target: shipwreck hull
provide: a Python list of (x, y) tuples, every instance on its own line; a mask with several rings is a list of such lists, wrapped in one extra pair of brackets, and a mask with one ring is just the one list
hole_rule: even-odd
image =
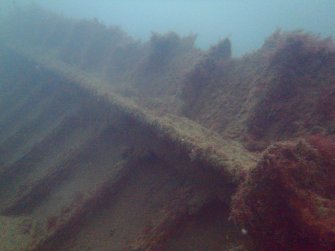
[(232, 250), (334, 250), (334, 159), (335, 155), (334, 130), (335, 50), (332, 41), (301, 33), (274, 33), (260, 50), (239, 59), (231, 58), (230, 51), (220, 54), (219, 45), (205, 52), (194, 47), (194, 37), (181, 38), (173, 32), (165, 35), (155, 34), (146, 44), (135, 41), (118, 28), (104, 26), (96, 21), (68, 19), (35, 7), (15, 10), (1, 25), (0, 62), (0, 250)]
[[(12, 48), (3, 46), (1, 60), (1, 76), (8, 81), (2, 84), (1, 143), (1, 212), (3, 244), (4, 250), (79, 250), (83, 247), (104, 250), (110, 248), (117, 250), (157, 250), (181, 240), (172, 241), (177, 237), (173, 232), (195, 219), (195, 215), (210, 215), (209, 209), (217, 212), (216, 204), (225, 211), (215, 216), (223, 223), (218, 226), (203, 223), (197, 231), (204, 232), (211, 228), (216, 234), (207, 238), (204, 245), (232, 247), (240, 242), (236, 235), (243, 237), (238, 228), (228, 221), (229, 203), (231, 195), (236, 187), (232, 170), (241, 165), (238, 158), (227, 157), (223, 152), (217, 152), (203, 139), (214, 138), (211, 133), (187, 120), (176, 117), (163, 119), (155, 117), (145, 111), (116, 99), (106, 93), (102, 95), (92, 92), (89, 85), (80, 83), (54, 68)], [(192, 239), (183, 244), (188, 246)], [(235, 146), (237, 152), (242, 149)], [(181, 251), (184, 246), (178, 245)]]

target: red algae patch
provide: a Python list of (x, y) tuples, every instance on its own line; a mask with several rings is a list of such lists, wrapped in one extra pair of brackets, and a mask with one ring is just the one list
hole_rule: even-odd
[(244, 182), (242, 182), (233, 198), (231, 215), (235, 222), (242, 225), (259, 244), (261, 250), (334, 250), (335, 243), (335, 143), (333, 139), (318, 134), (303, 141), (278, 143), (271, 146), (265, 151), (257, 166), (247, 176)]

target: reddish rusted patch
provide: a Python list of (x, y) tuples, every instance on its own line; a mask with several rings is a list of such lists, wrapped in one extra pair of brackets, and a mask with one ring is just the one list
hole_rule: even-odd
[[(168, 203), (167, 207), (161, 210), (159, 214), (159, 219), (151, 224), (144, 227), (141, 233), (136, 240), (132, 242), (131, 246), (131, 250), (149, 250), (147, 251), (162, 250), (160, 251), (166, 250), (165, 245), (166, 241), (176, 234), (177, 229), (185, 222), (189, 220), (191, 216), (194, 212), (190, 212), (190, 206), (189, 204), (191, 199), (195, 193), (191, 188), (184, 188), (176, 190), (174, 199)], [(199, 210), (204, 203), (205, 202), (200, 200), (199, 205)]]
[(57, 226), (59, 219), (57, 216), (52, 216), (48, 218), (47, 223), (47, 227), (46, 227), (48, 231), (53, 230), (55, 230)]

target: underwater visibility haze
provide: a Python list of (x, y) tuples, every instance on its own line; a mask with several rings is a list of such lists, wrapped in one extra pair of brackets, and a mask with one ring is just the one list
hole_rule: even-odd
[(335, 23), (335, 2), (331, 0), (263, 1), (259, 0), (185, 1), (127, 1), (2, 0), (0, 11), (0, 251), (80, 251), (84, 250), (147, 251), (256, 251), (281, 250), (296, 251), (335, 250), (335, 47), (333, 40)]
[(69, 17), (80, 18), (96, 18), (104, 24), (119, 26), (133, 37), (146, 41), (150, 38), (152, 32), (166, 33), (171, 31), (183, 35), (196, 34), (198, 37), (196, 43), (200, 48), (206, 49), (215, 44), (221, 39), (228, 37), (232, 40), (234, 47), (234, 55), (239, 56), (259, 48), (267, 37), (277, 29), (282, 29), (287, 31), (302, 30), (327, 37), (335, 35), (335, 20), (334, 16), (335, 10), (335, 2), (331, 0), (295, 0), (291, 1), (273, 0), (269, 1), (261, 0), (214, 0), (210, 1), (200, 0), (165, 1), (145, 0), (101, 0), (95, 1), (79, 0), (1, 0), (8, 3), (25, 4), (35, 2), (46, 8)]

